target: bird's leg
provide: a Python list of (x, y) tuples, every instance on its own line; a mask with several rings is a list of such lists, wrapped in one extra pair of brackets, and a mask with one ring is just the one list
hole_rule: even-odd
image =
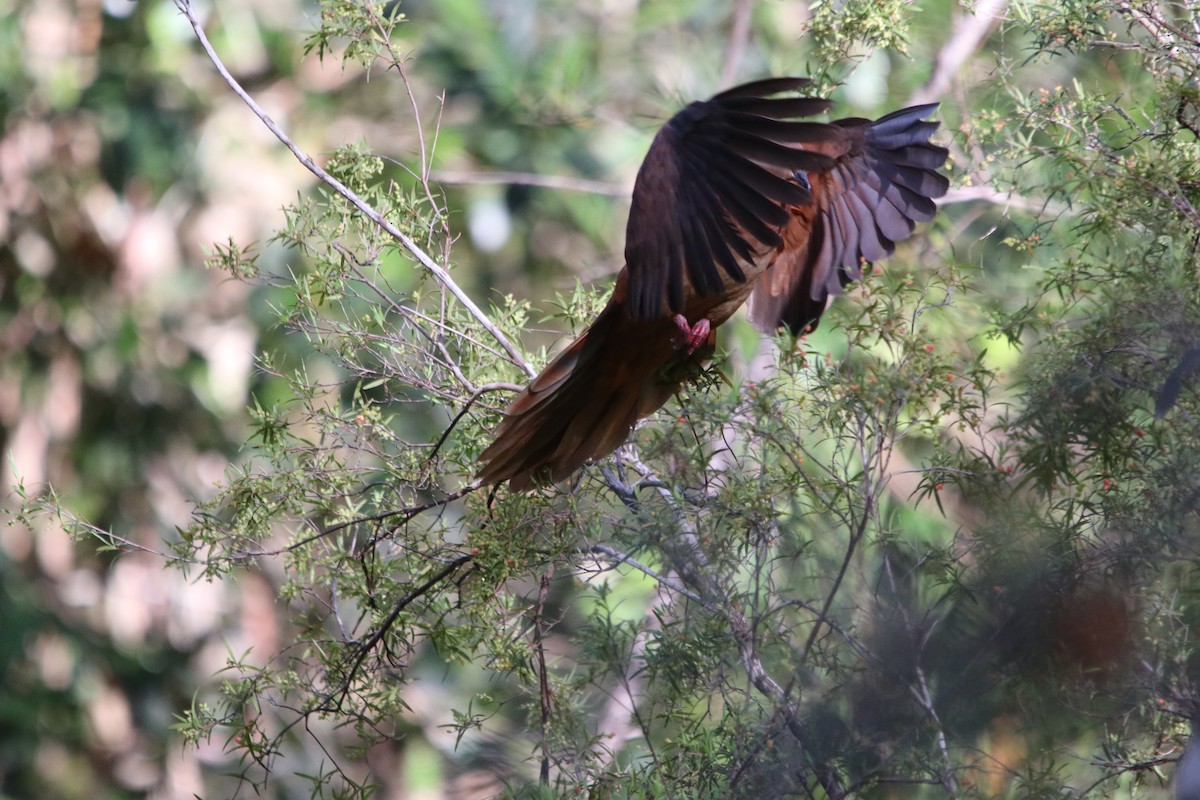
[(685, 338), (683, 344), (686, 348), (688, 355), (693, 354), (709, 337), (711, 330), (710, 321), (706, 318), (701, 318), (693, 327), (682, 314), (676, 314), (674, 320)]

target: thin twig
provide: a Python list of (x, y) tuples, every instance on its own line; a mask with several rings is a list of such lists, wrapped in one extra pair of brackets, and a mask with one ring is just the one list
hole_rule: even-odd
[(174, 0), (176, 6), (188, 20), (204, 50), (222, 78), (283, 145), (288, 148), (300, 163), (324, 183), (333, 189), (400, 244), (455, 297), (504, 349), (513, 363), (519, 366), (532, 378), (537, 374), (534, 368), (491, 320), (457, 284), (443, 267), (438, 264), (409, 237), (335, 177), (325, 171), (295, 143), (244, 89), (228, 71), (214, 49), (193, 10), (191, 0)]
[[(766, 670), (756, 647), (752, 626), (711, 571), (694, 524), (687, 519), (671, 491), (638, 457), (632, 446), (625, 446), (617, 452), (642, 478), (641, 484), (655, 488), (671, 510), (676, 532), (661, 542), (664, 553), (680, 576), (702, 599), (706, 608), (723, 613), (734, 639), (744, 668), (754, 688), (775, 704), (789, 731), (802, 748), (807, 746), (810, 737), (801, 722), (799, 710), (789, 698), (788, 693)], [(608, 468), (601, 468), (607, 484), (638, 519), (647, 519), (634, 489)], [(825, 763), (812, 764), (812, 774), (831, 800), (840, 800), (846, 796), (842, 778), (836, 769)]]
[[(620, 675), (620, 682), (623, 696), (615, 692), (611, 693), (603, 711), (599, 716), (596, 741), (591, 750), (597, 768), (593, 774), (604, 777), (607, 768), (613, 761), (622, 743), (634, 737), (636, 729), (641, 732), (653, 759), (657, 759), (648, 723), (639, 710), (639, 701), (645, 692), (647, 663), (646, 651), (654, 632), (659, 629), (659, 611), (666, 603), (666, 592), (660, 588), (646, 612), (646, 624), (636, 635), (631, 643), (627, 665)], [(600, 742), (606, 739), (613, 744), (601, 747)]]
[(430, 173), (430, 179), (434, 182), (448, 184), (475, 185), (495, 184), (508, 185), (520, 185), (619, 197), (628, 195), (632, 191), (629, 187), (609, 182), (564, 176), (548, 175), (523, 172), (499, 171), (469, 171), (435, 170)]
[[(393, 526), (409, 521), (421, 513), (447, 505), (481, 488), (480, 484), (474, 482), (442, 497), (425, 503), (358, 517), (321, 529), (314, 533), (281, 547), (268, 550), (242, 550), (227, 560), (232, 561), (242, 561), (246, 559), (280, 555), (293, 552), (311, 543), (351, 527), (373, 522), (378, 522), (400, 518)], [(221, 559), (209, 558), (202, 561), (188, 562), (208, 564), (220, 563)], [(184, 561), (189, 560), (164, 555), (164, 557)], [(145, 548), (136, 548), (153, 553)], [(374, 544), (376, 540), (372, 539), (370, 544)]]
[(440, 131), (441, 111), (444, 104), (444, 94), (439, 99), (438, 127), (435, 127), (434, 144), (427, 145), (418, 102), (405, 66), (405, 60), (395, 50), (388, 35), (387, 25), (377, 12), (377, 6), (369, 2), (364, 6), (379, 35), (379, 39), (388, 52), (392, 64), (400, 75), (408, 97), (419, 145), (421, 170), (418, 179), (434, 214), (434, 219), (440, 222), (443, 235), (443, 258), (448, 261), (449, 251), (450, 231), (447, 214), (434, 196), (429, 179), (429, 173), (436, 145), (437, 135)]
[(613, 567), (623, 564), (627, 564), (635, 569), (652, 578), (664, 587), (685, 597), (697, 603), (704, 603), (703, 599), (697, 594), (676, 582), (669, 577), (658, 572), (629, 555), (621, 552), (607, 545), (595, 544), (583, 550), (583, 552), (605, 556), (611, 560)]
[(451, 432), (461, 419), (480, 398), (487, 392), (509, 390), (515, 392), (521, 391), (521, 387), (508, 383), (501, 382), (488, 384), (477, 388), (472, 395), (464, 404), (462, 408), (450, 422), (433, 447), (427, 460), (432, 461)]
[(334, 694), (340, 694), (344, 700), (349, 693), (356, 674), (368, 655), (384, 637), (404, 609), (413, 602), (474, 558), (474, 552), (468, 552), (457, 557), (446, 564), (425, 582), (408, 593), (397, 602), (389, 614), (370, 636), (356, 648), (355, 654), (339, 688), (330, 694), (326, 699), (331, 699)]
[(1031, 213), (1038, 216), (1058, 218), (1072, 213), (1070, 207), (1065, 203), (1046, 198), (1026, 197), (1011, 191), (1002, 191), (987, 185), (953, 187), (937, 201), (939, 207), (954, 204), (976, 202), (984, 202)]
[(922, 635), (910, 614), (907, 603), (899, 595), (899, 587), (895, 574), (891, 557), (884, 555), (884, 568), (889, 584), (890, 593), (898, 600), (895, 605), (911, 638), (915, 640), (919, 638), (919, 643), (914, 649), (912, 665), (917, 682), (916, 686), (909, 685), (909, 692), (917, 703), (925, 712), (936, 728), (937, 742), (945, 768), (942, 778), (943, 784), (950, 795), (956, 794), (958, 790), (944, 727), (936, 710), (923, 665), (923, 654), (933, 631), (933, 624)]
[(809, 655), (824, 621), (829, 618), (831, 609), (836, 596), (848, 571), (858, 544), (865, 534), (870, 518), (865, 509), (853, 530), (847, 544), (846, 551), (837, 575), (812, 628), (801, 652), (800, 662), (805, 662)]
[(108, 547), (122, 553), (137, 552), (153, 556), (168, 562), (206, 566), (212, 563), (211, 559), (190, 558), (151, 548), (116, 534), (84, 520), (60, 505), (51, 506), (47, 503), (44, 507), (47, 511), (57, 515), (60, 521), (65, 520), (68, 524), (63, 527), (72, 532), (81, 531), (86, 533), (99, 541), (104, 547)]
[(541, 734), (541, 749), (542, 753), (539, 780), (540, 785), (544, 788), (549, 787), (549, 775), (551, 755), (550, 751), (549, 732), (552, 713), (552, 697), (547, 670), (544, 639), (544, 613), (549, 591), (550, 582), (554, 571), (554, 564), (550, 561), (541, 577), (537, 603), (534, 616), (533, 635), (533, 646), (538, 666)]

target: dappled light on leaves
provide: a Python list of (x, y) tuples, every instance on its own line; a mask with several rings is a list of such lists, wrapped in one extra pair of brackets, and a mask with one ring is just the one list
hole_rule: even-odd
[[(1197, 680), (1200, 343), (1200, 140), (1196, 115), (1200, 49), (1196, 2), (903, 4), (626, 2), (289, 2), (189, 5), (197, 29), (175, 4), (19, 3), (0, 23), (6, 92), (0, 98), (0, 436), (9, 524), (0, 530), (0, 609), (5, 647), (0, 792), (22, 797), (897, 797), (1148, 797), (1190, 792)], [(616, 451), (527, 494), (473, 483), (479, 458), (513, 396), (598, 314), (623, 261), (627, 195), (656, 128), (686, 102), (759, 77), (805, 74), (846, 113), (873, 119), (897, 107), (937, 101), (952, 183), (935, 216), (824, 311), (821, 327), (764, 343), (741, 318), (724, 324), (713, 355)], [(198, 45), (201, 33), (252, 105), (245, 104)]]

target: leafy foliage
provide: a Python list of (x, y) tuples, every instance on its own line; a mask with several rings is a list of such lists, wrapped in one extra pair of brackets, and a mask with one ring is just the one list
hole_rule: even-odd
[[(1199, 456), (1194, 361), (1200, 324), (1200, 153), (1196, 88), (1200, 62), (1195, 3), (1017, 3), (955, 80), (942, 109), (959, 188), (931, 227), (835, 302), (818, 332), (763, 345), (740, 323), (731, 324), (723, 357), (632, 436), (631, 444), (562, 485), (522, 495), (471, 483), (475, 462), (508, 398), (553, 346), (534, 326), (578, 333), (604, 302), (607, 285), (547, 279), (568, 267), (618, 266), (621, 208), (549, 186), (544, 174), (572, 174), (571, 189), (631, 175), (647, 134), (622, 127), (644, 109), (660, 119), (676, 102), (652, 91), (685, 68), (699, 95), (718, 82), (712, 42), (729, 38), (729, 63), (747, 73), (798, 72), (808, 58), (822, 83), (898, 97), (920, 92), (918, 63), (942, 64), (967, 26), (945, 31), (946, 6), (813, 3), (802, 25), (812, 42), (783, 55), (781, 4), (764, 4), (728, 32), (707, 3), (650, 2), (590, 11), (572, 3), (350, 3), (331, 0), (304, 50), (357, 74), (338, 101), (402, 109), (403, 147), (359, 138), (326, 154), (323, 167), (406, 236), (397, 240), (325, 185), (298, 194), (267, 246), (223, 236), (207, 256), (211, 270), (251, 284), (272, 313), (241, 438), (248, 443), (170, 543), (172, 562), (219, 586), (263, 582), (284, 616), (266, 651), (229, 645), (224, 669), (177, 718), (175, 733), (195, 748), (216, 745), (242, 791), (349, 798), (413, 790), (420, 763), (454, 791), (513, 797), (1135, 796), (1159, 788), (1195, 707), (1193, 645)], [(104, 529), (114, 522), (52, 495), (39, 501), (61, 525), (126, 552), (136, 543)], [(57, 297), (26, 265), (5, 297), (15, 316)], [(489, 326), (424, 263), (429, 258), (486, 307)], [(16, 521), (34, 530), (38, 500), (30, 496)]]

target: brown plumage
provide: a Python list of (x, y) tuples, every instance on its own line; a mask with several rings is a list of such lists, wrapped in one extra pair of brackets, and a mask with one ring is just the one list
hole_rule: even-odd
[(590, 327), (552, 362), (510, 404), (490, 446), (482, 454), (481, 482), (508, 481), (515, 491), (566, 478), (587, 460), (605, 455), (620, 445), (638, 420), (658, 409), (714, 350), (714, 330), (748, 299), (750, 320), (765, 333), (783, 326), (798, 334), (818, 320), (830, 295), (861, 276), (862, 265), (892, 254), (895, 243), (910, 236), (916, 222), (931, 220), (949, 181), (937, 172), (949, 153), (928, 141), (938, 123), (923, 121), (937, 106), (927, 105), (897, 111), (878, 120), (844, 119), (828, 123), (796, 120), (824, 112), (832, 103), (821, 98), (773, 96), (807, 87), (807, 78), (776, 78), (745, 84), (684, 108), (658, 132), (637, 175), (627, 229), (626, 266), (619, 275), (611, 299)]

